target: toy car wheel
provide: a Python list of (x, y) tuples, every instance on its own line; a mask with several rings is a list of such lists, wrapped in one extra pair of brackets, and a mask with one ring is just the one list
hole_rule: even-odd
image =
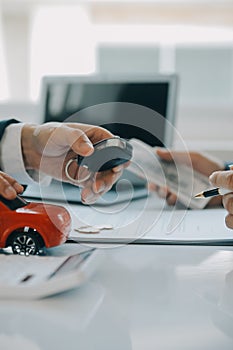
[(17, 232), (12, 235), (10, 246), (11, 245), (13, 253), (16, 254), (29, 256), (27, 255), (34, 255), (38, 254), (43, 246), (42, 244), (42, 240), (38, 233), (36, 232), (31, 233), (29, 232)]

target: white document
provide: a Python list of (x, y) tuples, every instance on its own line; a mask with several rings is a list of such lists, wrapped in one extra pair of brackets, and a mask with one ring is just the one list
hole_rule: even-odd
[(98, 252), (90, 248), (75, 255), (58, 257), (52, 256), (26, 256), (0, 254), (0, 298), (9, 299), (35, 299), (44, 297), (59, 293), (69, 289), (71, 289), (81, 285), (85, 282), (96, 267), (99, 256)]
[(130, 142), (133, 147), (133, 155), (131, 163), (127, 169), (142, 178), (150, 182), (160, 186), (166, 186), (170, 188), (173, 193), (177, 195), (178, 200), (187, 207), (200, 209), (205, 207), (209, 200), (209, 198), (201, 199), (195, 199), (194, 197), (197, 193), (210, 188), (208, 178), (200, 173), (195, 171), (190, 167), (184, 164), (162, 161), (156, 154), (154, 148), (141, 141), (133, 138)]
[[(130, 203), (128, 208), (113, 207), (109, 207), (109, 212), (100, 211), (95, 208), (84, 207), (82, 211), (78, 207), (79, 215), (73, 218), (73, 229), (69, 237), (75, 241), (84, 243), (125, 244), (134, 242), (138, 243), (173, 244), (217, 244), (222, 245), (233, 244), (233, 230), (229, 229), (225, 226), (225, 222), (226, 210), (221, 208), (215, 209), (180, 210), (173, 208), (168, 209), (160, 207), (160, 209), (156, 208), (156, 197), (149, 198), (147, 205), (145, 200)], [(79, 233), (74, 229), (84, 225), (113, 225), (113, 230), (102, 230), (98, 233), (93, 234)]]

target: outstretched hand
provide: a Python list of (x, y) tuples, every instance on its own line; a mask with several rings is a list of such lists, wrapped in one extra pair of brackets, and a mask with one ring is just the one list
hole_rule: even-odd
[[(174, 162), (194, 167), (192, 168), (206, 176), (208, 176), (213, 172), (217, 170), (223, 169), (223, 165), (222, 162), (197, 152), (187, 152), (171, 151), (161, 148), (157, 148), (156, 151), (157, 155), (163, 160), (170, 162)], [(149, 184), (149, 189), (157, 192), (159, 197), (166, 199), (168, 205), (175, 205), (177, 198), (175, 194), (171, 192), (170, 188), (158, 186), (154, 184)], [(218, 197), (213, 197), (209, 203), (209, 205), (217, 205), (221, 203), (221, 199)]]
[[(39, 126), (29, 125), (25, 125), (22, 132), (22, 147), (25, 164), (26, 169), (31, 169), (38, 170), (45, 174), (52, 176), (53, 178), (67, 182), (73, 182), (66, 176), (65, 169), (66, 165), (69, 160), (74, 158), (78, 155), (85, 156), (91, 155), (94, 151), (93, 144), (104, 139), (114, 137), (111, 133), (105, 129), (100, 127), (78, 123), (47, 123)], [(120, 177), (125, 166), (120, 166), (110, 170), (96, 173), (89, 179), (79, 185), (83, 188), (81, 196), (84, 203), (89, 204), (93, 203), (102, 195), (109, 190), (112, 186)], [(72, 162), (69, 168), (69, 173), (72, 178), (77, 179), (80, 175), (79, 167), (76, 162)], [(75, 180), (72, 184), (76, 184)]]

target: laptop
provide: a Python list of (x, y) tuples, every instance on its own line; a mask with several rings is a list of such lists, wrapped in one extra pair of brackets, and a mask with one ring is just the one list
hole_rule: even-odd
[[(48, 76), (43, 78), (42, 83), (40, 106), (40, 110), (41, 122), (50, 122), (54, 121), (65, 122), (77, 122), (103, 126), (114, 134), (127, 139), (136, 138), (141, 140), (152, 146), (171, 147), (173, 140), (173, 129), (168, 125), (175, 125), (175, 119), (177, 95), (177, 76), (175, 75), (126, 75), (106, 75), (72, 76)], [(133, 174), (129, 175), (126, 170), (124, 177), (132, 183), (138, 190), (135, 196), (139, 196), (145, 193), (144, 182)], [(77, 191), (72, 191), (73, 185), (65, 184), (63, 187), (66, 194), (66, 199), (71, 202), (77, 202)], [(39, 187), (28, 186), (24, 196), (35, 198), (39, 198)], [(57, 184), (56, 182), (54, 188), (52, 184), (45, 192), (47, 199), (54, 199), (55, 188)], [(58, 195), (56, 192), (56, 200), (59, 200)]]

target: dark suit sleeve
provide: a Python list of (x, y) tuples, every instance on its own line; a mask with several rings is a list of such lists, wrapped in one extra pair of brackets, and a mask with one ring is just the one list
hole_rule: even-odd
[[(1, 140), (5, 131), (5, 130), (10, 124), (19, 123), (19, 121), (15, 119), (7, 119), (9, 120), (4, 120), (0, 121), (0, 143), (1, 141)], [(0, 165), (0, 169), (1, 171), (1, 167)]]
[(8, 120), (4, 120), (0, 121), (0, 142), (2, 138), (5, 130), (7, 126), (11, 125), (9, 124), (19, 123), (19, 121), (15, 119), (10, 119)]

